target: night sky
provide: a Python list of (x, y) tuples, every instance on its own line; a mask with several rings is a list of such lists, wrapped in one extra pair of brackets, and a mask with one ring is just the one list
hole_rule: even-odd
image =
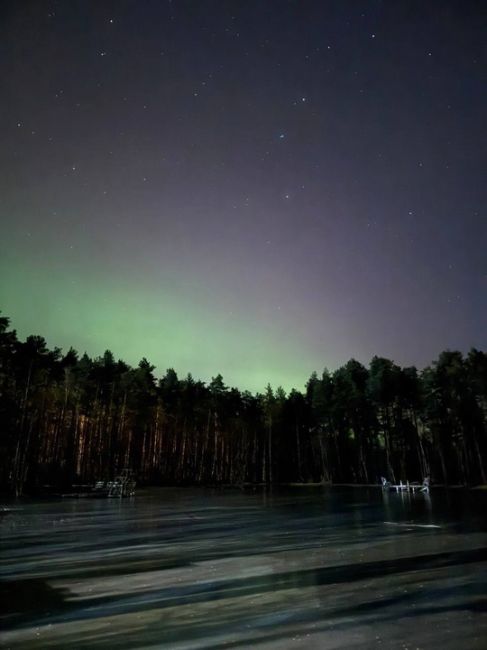
[(366, 364), (374, 354), (424, 368), (444, 349), (487, 348), (487, 138), (487, 16), (485, 3), (438, 1), (162, 1), (3, 1), (0, 10), (0, 307), (21, 336), (43, 334), (51, 345), (99, 356), (107, 348), (134, 366), (145, 355), (162, 376), (168, 366), (206, 381), (220, 372), (227, 384), (254, 391), (270, 384), (301, 388), (312, 371), (338, 367), (353, 357)]

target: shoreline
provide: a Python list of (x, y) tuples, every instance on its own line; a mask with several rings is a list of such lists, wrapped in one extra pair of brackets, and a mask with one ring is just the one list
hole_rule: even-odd
[[(239, 490), (243, 491), (261, 488), (273, 489), (286, 488), (359, 488), (372, 488), (382, 490), (382, 485), (375, 483), (333, 483), (311, 482), (303, 483), (295, 482), (268, 484), (262, 483), (224, 484), (204, 485), (200, 484), (172, 485), (143, 485), (139, 486), (138, 490), (143, 491), (155, 489), (202, 489)], [(68, 493), (52, 493), (39, 491), (38, 493), (27, 493), (17, 497), (6, 492), (0, 493), (0, 498), (7, 500), (38, 499), (61, 498), (66, 497)], [(457, 485), (434, 484), (430, 487), (430, 491), (439, 489), (448, 490), (487, 491), (487, 484), (481, 484), (473, 486)]]

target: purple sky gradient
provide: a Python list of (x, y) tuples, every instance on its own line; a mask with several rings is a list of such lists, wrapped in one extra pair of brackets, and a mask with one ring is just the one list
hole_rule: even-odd
[(108, 341), (97, 334), (98, 292), (105, 292), (104, 319), (112, 322), (114, 352), (134, 364), (144, 347), (144, 319), (137, 344), (117, 329), (125, 306), (134, 304), (155, 329), (162, 313), (193, 342), (188, 349), (176, 335), (147, 341), (147, 354), (162, 373), (168, 365), (206, 379), (225, 369), (228, 382), (260, 391), (267, 366), (270, 381), (302, 387), (310, 370), (336, 367), (353, 357), (367, 363), (374, 354), (388, 356), (401, 364), (425, 366), (444, 348), (487, 348), (486, 87), (486, 13), (477, 2), (230, 2), (3, 2), (0, 24), (2, 105), (0, 127), (1, 307), (22, 335), (38, 331), (54, 344), (100, 355)]

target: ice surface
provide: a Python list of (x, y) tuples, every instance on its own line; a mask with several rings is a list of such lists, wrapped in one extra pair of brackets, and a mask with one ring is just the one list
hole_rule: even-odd
[(1, 645), (12, 649), (31, 648), (127, 649), (132, 648), (210, 649), (225, 648), (297, 648), (336, 649), (395, 648), (457, 650), (487, 648), (487, 562), (486, 495), (472, 492), (432, 490), (431, 495), (383, 493), (380, 489), (298, 488), (293, 490), (255, 491), (187, 489), (163, 489), (140, 492), (134, 500), (67, 500), (5, 504), (12, 508), (1, 520)]

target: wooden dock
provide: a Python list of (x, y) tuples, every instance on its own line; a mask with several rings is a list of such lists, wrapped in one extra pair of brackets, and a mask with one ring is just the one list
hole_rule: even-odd
[(429, 493), (430, 481), (429, 476), (424, 479), (422, 484), (415, 482), (410, 483), (409, 481), (404, 482), (400, 480), (399, 484), (392, 484), (383, 477), (382, 480), (382, 487), (387, 490), (399, 492), (404, 492), (413, 493), (418, 492)]
[(394, 490), (397, 492), (411, 492), (413, 493), (418, 492), (429, 492), (429, 487), (422, 484), (416, 483), (408, 483), (410, 482), (403, 483), (402, 481), (398, 484), (389, 486), (389, 489)]

